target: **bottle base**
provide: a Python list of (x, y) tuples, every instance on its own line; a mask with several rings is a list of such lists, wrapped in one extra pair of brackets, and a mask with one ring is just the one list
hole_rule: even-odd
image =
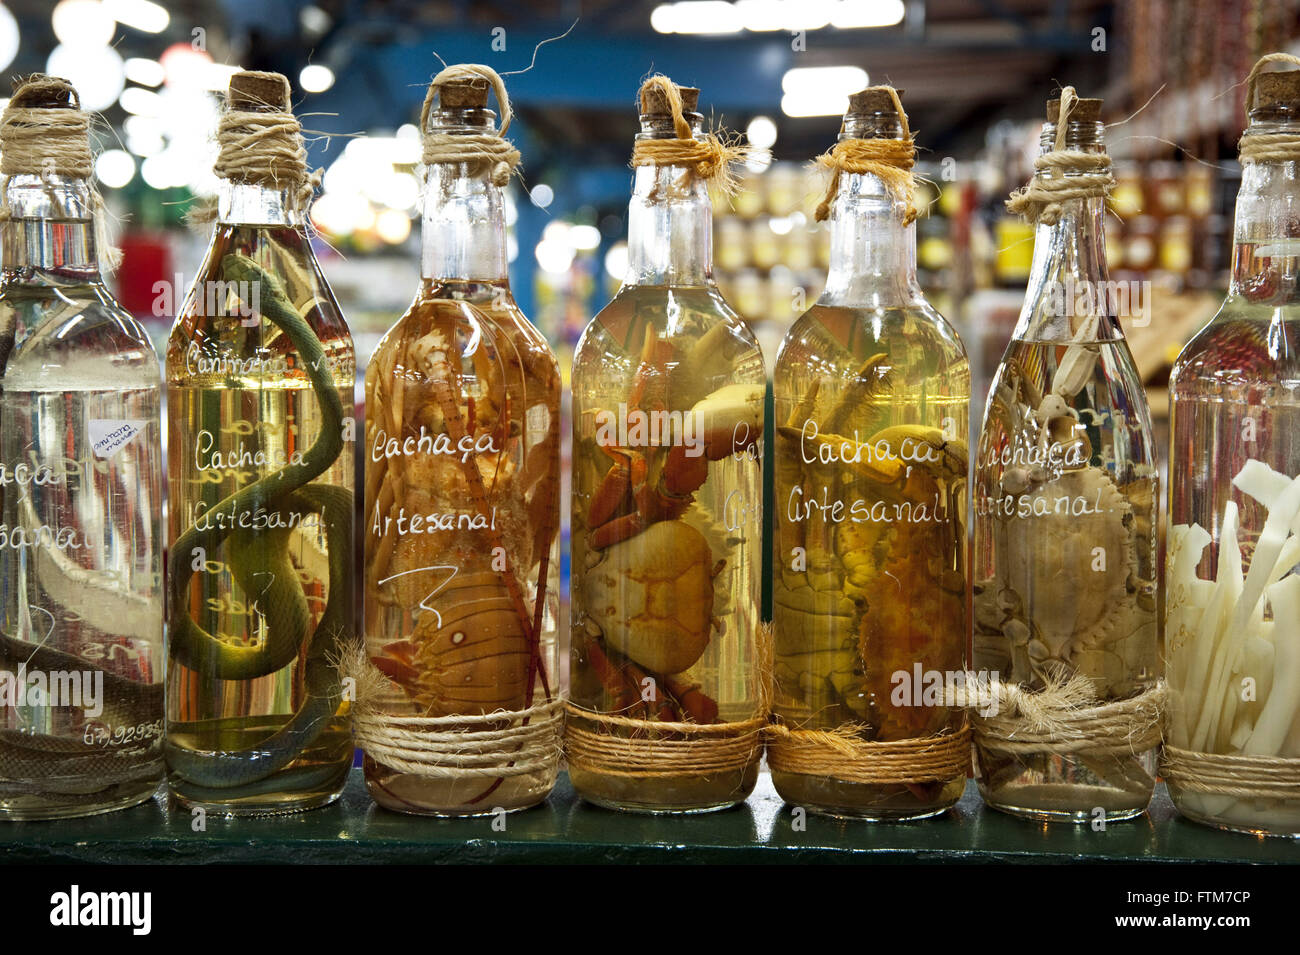
[(1170, 783), (1169, 788), (1171, 800), (1179, 813), (1196, 824), (1245, 835), (1283, 839), (1300, 839), (1300, 806), (1278, 799), (1256, 800), (1180, 790), (1176, 783)]
[(1108, 823), (1134, 819), (1146, 813), (1150, 797), (1140, 805), (1114, 805), (1115, 792), (1111, 790), (1094, 790), (1091, 799), (1088, 793), (1075, 786), (1016, 786), (1014, 803), (980, 786), (980, 793), (986, 805), (1000, 812), (1033, 821), (1082, 825), (1102, 820)]
[(261, 797), (257, 799), (224, 801), (208, 799), (193, 798), (171, 789), (169, 803), (171, 808), (192, 811), (196, 809), (202, 810), (205, 815), (220, 818), (248, 818), (287, 815), (308, 811), (329, 805), (338, 800), (342, 790), (333, 792), (312, 795), (308, 797), (286, 794), (282, 800), (268, 800)]
[(84, 801), (74, 802), (44, 801), (39, 797), (25, 796), (8, 799), (0, 797), (0, 822), (7, 821), (18, 822), (55, 820), (95, 816), (131, 808), (149, 801), (158, 793), (160, 782), (145, 787), (133, 788), (128, 791), (115, 794), (112, 799), (90, 803)]
[(932, 818), (949, 810), (958, 802), (965, 787), (965, 776), (946, 781), (908, 785), (894, 784), (887, 785), (856, 783), (833, 778), (774, 771), (772, 777), (775, 790), (788, 805), (800, 807), (813, 814), (838, 819), (868, 822), (904, 822)]
[(533, 808), (544, 802), (554, 786), (558, 768), (549, 772), (494, 780), (490, 778), (460, 779), (433, 779), (391, 770), (366, 755), (363, 762), (367, 792), (375, 803), (386, 810), (410, 815), (440, 818), (475, 818), (522, 811)]
[(687, 776), (660, 778), (618, 777), (569, 767), (570, 780), (577, 795), (585, 801), (602, 808), (624, 812), (651, 815), (692, 815), (723, 811), (743, 803), (752, 792), (757, 782), (759, 761), (755, 760), (741, 769), (707, 776)]

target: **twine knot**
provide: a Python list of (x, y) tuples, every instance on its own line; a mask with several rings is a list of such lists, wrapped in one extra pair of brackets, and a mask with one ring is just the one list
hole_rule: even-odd
[(829, 217), (832, 205), (838, 194), (840, 173), (877, 176), (898, 199), (906, 204), (905, 224), (911, 225), (919, 215), (915, 200), (915, 182), (911, 171), (915, 163), (916, 149), (906, 114), (895, 89), (886, 87), (897, 111), (901, 125), (901, 138), (844, 139), (838, 142), (827, 152), (817, 157), (816, 165), (831, 170), (831, 179), (826, 191), (815, 212), (815, 221), (824, 221)]
[[(217, 133), (219, 152), (213, 171), (217, 176), (230, 181), (258, 184), (288, 191), (297, 211), (305, 214), (313, 198), (319, 175), (309, 175), (301, 125), (290, 110), (276, 108), (252, 109), (227, 108), (219, 118)], [(279, 74), (257, 74), (270, 81)]]
[[(426, 166), (442, 163), (464, 163), (481, 170), (483, 163), (489, 164), (491, 182), (498, 187), (505, 186), (522, 158), (515, 146), (504, 138), (514, 116), (502, 77), (490, 67), (478, 64), (458, 64), (446, 68), (436, 75), (430, 83), (421, 111), (420, 124), (423, 131), (423, 161)], [(501, 121), (499, 129), (479, 134), (432, 132), (428, 130), (428, 119), (437, 91), (449, 82), (485, 79), (492, 88), (501, 110)]]
[(1035, 175), (1028, 184), (1012, 193), (1006, 204), (1008, 211), (1023, 217), (1027, 222), (1056, 225), (1065, 213), (1067, 204), (1075, 200), (1106, 197), (1115, 184), (1109, 156), (1104, 153), (1093, 153), (1065, 149), (1066, 131), (1078, 98), (1074, 88), (1067, 86), (1061, 92), (1054, 148), (1034, 160)]
[[(16, 175), (38, 176), (49, 190), (55, 177), (84, 180), (88, 191), (97, 252), (105, 269), (114, 270), (120, 262), (121, 252), (113, 246), (108, 233), (108, 213), (92, 179), (93, 161), (89, 138), (91, 115), (80, 108), (80, 99), (71, 83), (63, 78), (35, 73), (18, 87), (0, 119), (0, 222), (10, 222), (11, 214), (7, 194), (8, 179)], [(28, 107), (14, 104), (29, 102), (59, 102), (65, 100), (73, 105), (69, 107)], [(71, 219), (73, 210), (62, 210)]]
[[(1252, 133), (1248, 131), (1239, 139), (1239, 157), (1242, 164), (1296, 161), (1300, 159), (1300, 137), (1293, 133)], [(1267, 64), (1281, 62), (1300, 67), (1300, 58), (1287, 53), (1272, 53), (1261, 57), (1253, 67), (1246, 80), (1247, 89), (1245, 99), (1245, 107), (1248, 113), (1252, 108), (1258, 80)]]
[(634, 144), (631, 163), (632, 167), (653, 166), (682, 166), (708, 184), (717, 186), (727, 196), (736, 190), (737, 182), (731, 166), (746, 157), (748, 150), (724, 132), (712, 131), (697, 139), (685, 116), (681, 95), (676, 85), (665, 75), (653, 75), (641, 85), (639, 96), (652, 89), (660, 90), (668, 104), (676, 138), (664, 139), (638, 139)]

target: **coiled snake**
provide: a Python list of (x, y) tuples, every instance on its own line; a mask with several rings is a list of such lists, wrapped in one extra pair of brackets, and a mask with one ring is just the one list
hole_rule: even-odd
[[(342, 697), (334, 662), (352, 623), (351, 530), (354, 494), (349, 488), (310, 483), (330, 467), (344, 450), (342, 404), (319, 338), (289, 301), (279, 281), (245, 255), (231, 254), (221, 259), (225, 280), (259, 288), (262, 314), (283, 331), (294, 345), (320, 406), (321, 425), (318, 437), (301, 458), (227, 496), (211, 510), (235, 515), (260, 509), (281, 514), (286, 525), (298, 524), (305, 515), (318, 514), (325, 530), (328, 552), (327, 604), (313, 633), (307, 597), (287, 553), (291, 529), (255, 530), (191, 526), (172, 545), (169, 557), (168, 596), (171, 662), (221, 680), (242, 681), (273, 674), (295, 660), (306, 643), (302, 702), (295, 713), (273, 734), (250, 749), (208, 751), (185, 748), (169, 738), (164, 747), (169, 770), (198, 787), (221, 790), (224, 797), (318, 785), (339, 772), (338, 766), (307, 767), (276, 776), (308, 748), (334, 718)], [(256, 645), (234, 645), (207, 632), (190, 616), (190, 591), (196, 547), (212, 554), (224, 545), (232, 575), (246, 593), (259, 594), (256, 605), (265, 622), (266, 639)]]

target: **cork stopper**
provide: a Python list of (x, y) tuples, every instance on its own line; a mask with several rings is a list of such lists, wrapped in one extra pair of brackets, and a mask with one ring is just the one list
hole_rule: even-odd
[[(651, 115), (670, 116), (671, 112), (667, 99), (662, 90), (653, 86), (642, 91), (640, 97), (640, 111), (642, 115)], [(698, 88), (677, 86), (682, 99), (683, 111), (689, 113), (697, 112), (700, 92)]]
[(1254, 104), (1250, 104), (1250, 109), (1273, 108), (1278, 107), (1294, 109), (1300, 107), (1300, 69), (1262, 73), (1256, 79)]
[(231, 76), (228, 95), (229, 108), (233, 110), (257, 112), (291, 112), (290, 87), (287, 77), (275, 72), (241, 71)]
[(76, 95), (71, 83), (63, 78), (40, 73), (36, 73), (24, 78), (14, 78), (12, 85), (13, 95), (9, 105), (14, 108), (32, 109), (77, 108)]
[(486, 79), (476, 78), (468, 78), (449, 82), (438, 88), (439, 106), (445, 109), (481, 109), (487, 107), (490, 87)]
[[(889, 87), (877, 86), (867, 88), (850, 95), (846, 117), (868, 117), (878, 114), (898, 115)], [(905, 91), (901, 89), (894, 90), (900, 101)]]
[[(1080, 98), (1075, 101), (1069, 117), (1070, 122), (1100, 122), (1103, 99), (1092, 99)], [(1060, 109), (1060, 97), (1046, 101), (1046, 114), (1047, 122), (1054, 124), (1058, 122)]]

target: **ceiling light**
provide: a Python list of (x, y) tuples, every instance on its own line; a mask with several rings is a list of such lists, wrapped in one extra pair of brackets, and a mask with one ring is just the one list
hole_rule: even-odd
[(784, 95), (782, 99), (782, 110), (787, 116), (796, 117), (820, 116), (842, 114), (848, 106), (848, 96), (868, 86), (868, 76), (865, 70), (855, 66), (794, 68), (786, 72), (782, 80)]
[(316, 64), (309, 64), (302, 69), (299, 76), (299, 83), (303, 90), (309, 93), (318, 93), (323, 92), (331, 88), (335, 81), (335, 75), (327, 66)]
[(51, 18), (53, 30), (60, 43), (68, 46), (89, 47), (102, 47), (110, 43), (116, 30), (116, 24), (113, 18), (98, 0), (60, 0), (53, 10)]
[(831, 25), (839, 29), (872, 28), (896, 25), (904, 19), (905, 11), (903, 0), (842, 0), (835, 4), (830, 19)]

